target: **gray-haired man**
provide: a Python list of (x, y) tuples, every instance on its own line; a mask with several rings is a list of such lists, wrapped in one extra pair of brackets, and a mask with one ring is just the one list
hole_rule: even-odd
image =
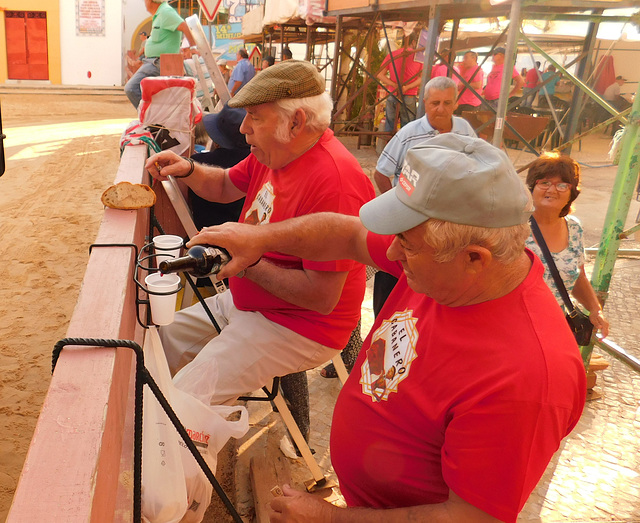
[[(173, 324), (162, 328), (160, 332), (172, 371), (182, 368), (175, 377), (176, 386), (188, 392), (196, 392), (202, 379), (213, 383), (211, 403), (230, 402), (245, 392), (256, 390), (273, 378), (315, 367), (333, 358), (345, 345), (358, 321), (365, 288), (365, 268), (353, 261), (315, 262), (274, 252), (265, 254), (259, 263), (230, 280), (230, 291), (206, 299), (223, 330), (218, 336), (200, 304), (179, 312)], [(356, 215), (361, 205), (374, 196), (373, 187), (355, 159), (328, 129), (332, 107), (332, 100), (325, 91), (325, 82), (315, 66), (305, 61), (288, 60), (272, 66), (258, 74), (229, 101), (229, 107), (244, 107), (247, 113), (240, 128), (252, 150), (248, 158), (228, 170), (191, 162), (167, 151), (152, 156), (145, 166), (154, 177), (162, 179), (169, 175), (180, 178), (197, 194), (207, 200), (226, 203), (246, 197), (239, 221), (259, 227), (296, 216), (326, 211)]]
[(317, 260), (354, 259), (397, 275), (399, 282), (378, 316), (337, 402), (331, 428), (331, 459), (349, 508), (343, 509), (286, 487), (283, 496), (271, 501), (271, 522), (402, 522), (417, 521), (514, 522), (560, 443), (576, 424), (584, 407), (586, 380), (580, 353), (563, 314), (542, 278), (543, 265), (524, 245), (532, 206), (530, 194), (503, 152), (480, 139), (446, 133), (413, 147), (407, 154), (398, 186), (363, 206), (359, 218), (323, 213), (256, 228), (229, 223), (206, 233), (196, 240), (226, 246), (235, 256), (220, 277), (238, 272), (271, 249)]
[[(386, 146), (379, 157), (374, 175), (374, 179), (381, 193), (388, 191), (397, 184), (407, 151), (412, 147), (439, 134), (450, 132), (456, 134), (475, 137), (475, 132), (469, 123), (462, 118), (452, 115), (458, 105), (456, 101), (458, 92), (455, 82), (447, 77), (440, 76), (432, 79), (425, 86), (424, 97), (425, 115), (417, 120), (410, 122), (399, 130)], [(384, 272), (379, 272), (375, 274), (373, 300), (374, 313), (377, 314), (397, 281), (395, 278)]]

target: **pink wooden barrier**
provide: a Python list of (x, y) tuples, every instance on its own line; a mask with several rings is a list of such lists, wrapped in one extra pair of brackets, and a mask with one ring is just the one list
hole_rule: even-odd
[[(82, 347), (68, 347), (62, 351), (39, 417), (7, 522), (22, 523), (26, 521), (87, 522), (130, 522), (132, 518), (132, 447), (133, 377), (134, 363), (133, 352), (126, 348), (113, 349)], [(132, 278), (135, 268), (134, 249), (122, 247), (95, 247), (90, 255), (78, 301), (67, 332), (67, 337), (130, 339), (142, 345), (143, 329), (136, 323), (135, 304), (136, 288)], [(134, 243), (141, 248), (148, 230), (149, 210), (127, 211), (106, 209), (95, 243)], [(148, 183), (143, 167), (147, 156), (146, 146), (132, 146), (125, 149), (115, 182)]]

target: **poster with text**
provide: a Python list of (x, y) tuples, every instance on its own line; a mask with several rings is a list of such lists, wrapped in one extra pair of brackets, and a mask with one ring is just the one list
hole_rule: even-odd
[(105, 0), (76, 0), (76, 34), (83, 36), (105, 36)]

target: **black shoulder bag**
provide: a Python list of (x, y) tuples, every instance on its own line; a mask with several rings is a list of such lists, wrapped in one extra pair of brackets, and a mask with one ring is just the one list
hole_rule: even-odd
[(592, 337), (593, 325), (588, 316), (573, 305), (565, 286), (542, 234), (535, 219), (531, 215), (530, 223), (533, 234), (543, 254), (544, 259), (554, 280), (556, 286), (565, 304), (567, 311), (566, 318), (569, 325), (579, 346), (588, 346)]

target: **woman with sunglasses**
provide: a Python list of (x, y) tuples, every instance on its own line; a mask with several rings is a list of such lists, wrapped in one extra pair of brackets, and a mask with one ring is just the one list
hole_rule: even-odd
[[(569, 214), (572, 210), (572, 203), (580, 193), (580, 165), (568, 156), (562, 156), (558, 153), (544, 153), (529, 166), (526, 183), (531, 191), (535, 209), (533, 215), (538, 224), (567, 290), (574, 299), (588, 311), (591, 323), (604, 337), (608, 335), (609, 324), (603, 315), (601, 305), (585, 273), (584, 264), (583, 231), (579, 220)], [(542, 252), (531, 234), (525, 245), (540, 258), (545, 266), (545, 281), (556, 297), (559, 304), (563, 306), (562, 298), (545, 263)]]

